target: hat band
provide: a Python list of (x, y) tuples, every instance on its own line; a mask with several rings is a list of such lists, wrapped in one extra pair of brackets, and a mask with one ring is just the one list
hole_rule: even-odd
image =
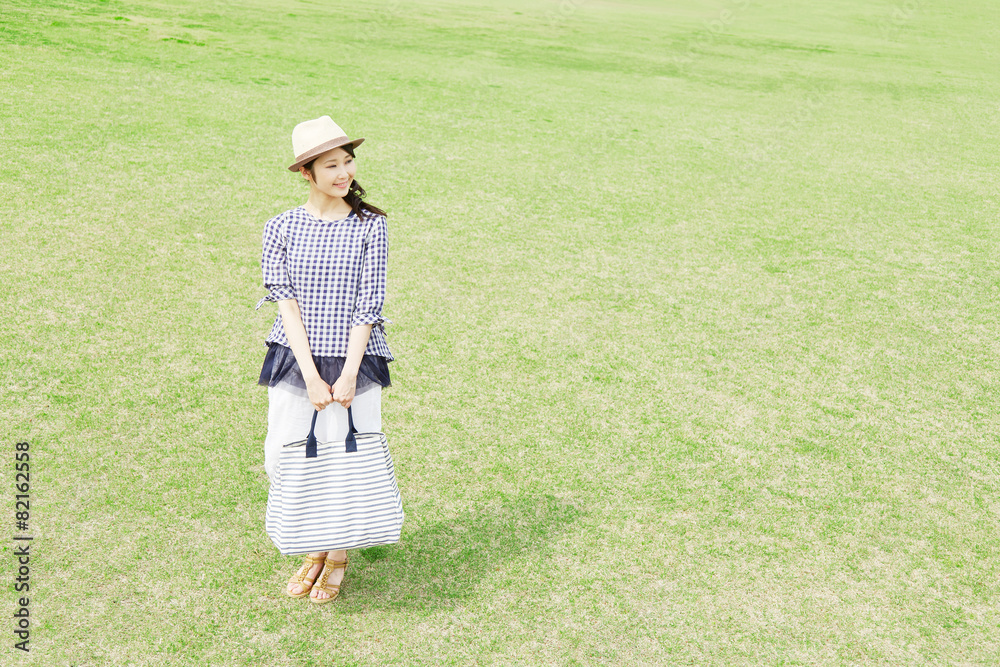
[(293, 167), (297, 167), (303, 163), (328, 151), (341, 146), (352, 143), (350, 139), (345, 135), (335, 139), (330, 140), (311, 149), (296, 157)]

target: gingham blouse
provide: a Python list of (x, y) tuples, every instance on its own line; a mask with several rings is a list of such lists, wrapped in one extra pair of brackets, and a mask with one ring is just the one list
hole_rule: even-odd
[[(352, 326), (373, 324), (365, 354), (384, 357), (386, 361), (393, 361), (384, 333), (382, 310), (385, 297), (388, 246), (386, 220), (382, 215), (361, 218), (353, 213), (343, 220), (327, 221), (315, 217), (300, 206), (275, 216), (266, 223), (263, 234), (262, 269), (264, 286), (270, 292), (256, 304), (257, 310), (266, 302), (293, 298), (297, 300), (313, 356), (346, 357), (349, 334)], [(279, 312), (265, 342), (290, 347)]]

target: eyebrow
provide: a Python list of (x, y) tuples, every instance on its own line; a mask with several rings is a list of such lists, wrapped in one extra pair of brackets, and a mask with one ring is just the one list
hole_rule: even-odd
[[(336, 162), (336, 161), (341, 158), (335, 156), (327, 159), (323, 164), (328, 164), (332, 162)], [(344, 159), (351, 159), (352, 157), (350, 154), (346, 155)]]

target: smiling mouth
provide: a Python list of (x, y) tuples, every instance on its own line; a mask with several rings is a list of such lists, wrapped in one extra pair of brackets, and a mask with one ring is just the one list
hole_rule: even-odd
[(333, 184), (338, 188), (345, 188), (349, 186), (349, 182), (345, 182), (342, 184)]

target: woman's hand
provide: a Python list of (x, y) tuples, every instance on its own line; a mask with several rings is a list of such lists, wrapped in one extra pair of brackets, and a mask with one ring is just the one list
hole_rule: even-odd
[(335, 401), (331, 393), (331, 388), (321, 377), (317, 376), (307, 382), (307, 389), (310, 400), (318, 412), (320, 411)]
[(340, 404), (346, 408), (349, 408), (355, 395), (356, 385), (356, 375), (350, 375), (345, 372), (341, 374), (333, 386), (332, 391), (332, 401)]
[(347, 354), (342, 373), (333, 386), (333, 400), (349, 409), (355, 395), (356, 387), (356, 380), (366, 347), (368, 343), (373, 324), (352, 326), (349, 336)]

